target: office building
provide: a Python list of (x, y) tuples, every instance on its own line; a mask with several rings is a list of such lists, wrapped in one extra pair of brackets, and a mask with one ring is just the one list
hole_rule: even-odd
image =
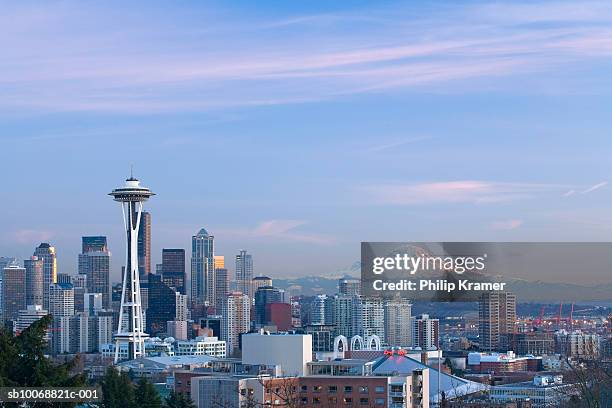
[(148, 293), (150, 301), (147, 309), (146, 322), (147, 334), (155, 336), (161, 333), (165, 335), (167, 331), (166, 322), (176, 320), (177, 303), (177, 292), (172, 288), (163, 283), (161, 277), (152, 273), (148, 277)]
[(412, 347), (419, 347), (424, 350), (437, 349), (439, 344), (439, 320), (431, 318), (428, 314), (423, 314), (420, 316), (412, 319)]
[(250, 327), (250, 317), (251, 301), (248, 295), (237, 292), (228, 293), (228, 295), (222, 309), (222, 318), (223, 316), (221, 335), (221, 339), (225, 341), (227, 346), (227, 355), (230, 356), (238, 354), (240, 349), (240, 335), (249, 331)]
[(412, 305), (408, 299), (400, 298), (385, 300), (384, 305), (385, 343), (392, 346), (408, 347), (412, 345), (411, 320), (411, 311)]
[(360, 296), (361, 292), (361, 282), (359, 279), (351, 278), (341, 278), (338, 282), (338, 288), (339, 294), (343, 295), (354, 296)]
[(164, 248), (162, 251), (162, 256), (161, 273), (163, 281), (167, 286), (174, 287), (179, 292), (185, 295), (186, 294), (186, 281), (185, 258), (185, 249), (168, 249)]
[(187, 335), (188, 331), (187, 330), (188, 322), (183, 320), (184, 321), (168, 321), (166, 325), (167, 325), (167, 335), (177, 340), (187, 340), (188, 336)]
[(146, 211), (142, 211), (140, 222), (140, 227), (138, 233), (137, 245), (138, 249), (138, 268), (141, 276), (145, 276), (151, 273), (151, 214)]
[(50, 285), (57, 282), (57, 265), (56, 252), (55, 248), (48, 243), (41, 243), (35, 250), (33, 255), (36, 256), (43, 261), (43, 307), (48, 310), (49, 306), (49, 291)]
[(236, 257), (236, 261), (235, 278), (237, 286), (237, 290), (247, 295), (252, 299), (254, 294), (251, 287), (253, 276), (253, 263), (251, 254), (248, 254), (246, 250), (241, 250), (239, 254)]
[(309, 324), (320, 325), (333, 324), (332, 299), (325, 294), (315, 296), (311, 303), (310, 302)]
[(17, 259), (10, 257), (0, 257), (0, 317), (2, 314), (2, 307), (3, 303), (2, 298), (2, 284), (3, 274), (2, 272), (4, 268), (10, 265), (18, 265)]
[(214, 236), (208, 234), (207, 230), (203, 228), (196, 235), (192, 237), (191, 278), (191, 299), (194, 304), (199, 305), (207, 304), (213, 306), (216, 300), (214, 287), (215, 283), (214, 241)]
[[(83, 311), (87, 313), (92, 316), (97, 314), (104, 309), (103, 306), (103, 298), (102, 294), (98, 293), (85, 293), (83, 296)], [(75, 310), (76, 312), (76, 305)]]
[(276, 365), (280, 366), (281, 373), (286, 376), (291, 376), (304, 375), (307, 371), (307, 364), (313, 360), (312, 349), (312, 336), (309, 334), (277, 334), (255, 333), (250, 333), (242, 335), (242, 360), (243, 364), (255, 364)]
[(214, 268), (217, 269), (221, 269), (225, 268), (225, 257), (222, 255), (214, 255)]
[(107, 240), (106, 236), (82, 236), (82, 253), (95, 252), (108, 252)]
[(334, 325), (329, 325), (313, 324), (304, 326), (304, 332), (312, 336), (312, 347), (313, 352), (329, 352), (333, 351), (333, 347), (335, 336), (336, 329)]
[[(101, 293), (103, 298), (103, 308), (110, 308), (110, 253), (108, 249), (106, 237), (102, 236), (90, 236), (88, 237), (82, 237), (82, 252), (78, 258), (79, 272), (78, 276), (86, 276), (86, 287), (88, 293)], [(83, 287), (80, 281), (77, 287)], [(79, 295), (82, 291), (78, 291)]]
[(359, 300), (358, 297), (347, 295), (336, 295), (331, 299), (332, 319), (332, 323), (336, 328), (336, 334), (344, 336), (349, 339), (354, 335), (358, 334), (355, 329), (354, 322), (355, 324), (354, 312)]
[(24, 266), (26, 274), (26, 305), (43, 305), (44, 280), (43, 261), (35, 256), (31, 256), (30, 259), (24, 260)]
[(266, 305), (274, 303), (284, 303), (285, 301), (284, 291), (280, 289), (272, 287), (260, 287), (255, 294), (254, 319), (255, 324), (259, 326), (267, 325), (269, 322), (266, 318)]
[(516, 319), (516, 298), (514, 294), (509, 292), (488, 292), (481, 295), (479, 302), (479, 345), (481, 350), (490, 351), (504, 351), (504, 338), (513, 333), (514, 326)]
[(492, 404), (513, 403), (529, 403), (529, 407), (536, 408), (557, 407), (564, 406), (567, 401), (574, 395), (580, 395), (580, 390), (576, 384), (563, 384), (563, 376), (559, 375), (536, 375), (532, 381), (493, 386), (490, 391), (490, 399)]
[(215, 336), (221, 338), (221, 330), (223, 319), (220, 315), (215, 316), (208, 316), (199, 320), (200, 327), (204, 329), (205, 328), (210, 330), (210, 336)]
[(252, 279), (251, 284), (251, 293), (255, 294), (257, 290), (261, 287), (266, 286), (273, 286), (273, 282), (272, 279), (266, 276), (257, 276)]
[[(19, 311), (17, 317), (14, 327), (14, 333), (17, 335), (21, 334), (26, 329), (32, 324), (48, 314), (48, 312), (43, 309), (41, 305), (29, 305), (24, 309)], [(48, 330), (44, 338), (48, 341), (50, 339)]]
[(2, 296), (2, 303), (3, 321), (13, 321), (17, 319), (20, 310), (26, 309), (26, 269), (16, 264), (10, 264), (3, 269)]
[(75, 314), (74, 305), (74, 290), (72, 284), (57, 283), (50, 286), (49, 313), (55, 317), (60, 317), (71, 316)]
[(227, 268), (215, 268), (215, 293), (216, 299), (215, 304), (218, 311), (220, 311), (225, 300), (229, 292), (229, 276)]

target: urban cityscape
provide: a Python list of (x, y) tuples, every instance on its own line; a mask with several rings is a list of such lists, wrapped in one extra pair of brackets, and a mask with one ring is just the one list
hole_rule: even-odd
[(3, 194), (0, 203), (0, 408), (265, 408), (269, 407), (484, 408), (612, 408), (612, 76), (612, 2), (605, 0), (362, 1), (146, 1), (0, 1), (0, 170)]
[[(155, 194), (132, 175), (109, 194), (122, 205), (126, 235), (126, 265), (121, 270), (122, 282), (111, 282), (109, 245), (106, 236), (82, 236), (82, 250), (75, 261), (76, 273), (58, 272), (57, 258), (61, 250), (46, 242), (36, 245), (29, 260), (2, 256), (1, 307), (6, 336), (22, 336), (49, 315), (49, 324), (42, 328), (46, 357), (58, 364), (75, 358), (80, 363), (71, 369), (82, 374), (90, 385), (107, 381), (109, 367), (129, 375), (133, 382), (145, 378), (159, 400), (172, 396), (191, 407), (271, 405), (294, 406), (469, 407), (542, 407), (578, 405), (587, 393), (595, 403), (606, 403), (612, 352), (612, 313), (610, 307), (560, 304), (553, 314), (549, 304), (520, 306), (520, 294), (509, 292), (481, 294), (478, 303), (464, 312), (453, 304), (424, 304), (403, 298), (389, 299), (362, 296), (360, 278), (348, 275), (337, 280), (336, 291), (305, 297), (297, 287), (280, 288), (271, 277), (258, 274), (253, 255), (245, 249), (229, 257), (215, 252), (215, 236), (203, 226), (191, 238), (191, 257), (187, 263), (186, 248), (163, 248), (160, 264), (150, 265), (154, 216), (144, 206)], [(229, 262), (235, 264), (234, 273), (229, 273)]]

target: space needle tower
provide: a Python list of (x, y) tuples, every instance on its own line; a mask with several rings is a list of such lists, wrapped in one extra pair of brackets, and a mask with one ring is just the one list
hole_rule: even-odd
[(115, 337), (115, 353), (114, 362), (118, 364), (121, 345), (127, 343), (128, 347), (128, 359), (134, 359), (145, 356), (145, 350), (144, 339), (149, 336), (144, 331), (138, 264), (138, 235), (143, 205), (154, 193), (147, 188), (140, 185), (139, 179), (134, 178), (132, 174), (126, 181), (124, 186), (114, 189), (109, 195), (113, 196), (115, 201), (121, 202), (125, 228), (127, 236), (127, 251), (126, 268), (124, 273), (118, 327)]

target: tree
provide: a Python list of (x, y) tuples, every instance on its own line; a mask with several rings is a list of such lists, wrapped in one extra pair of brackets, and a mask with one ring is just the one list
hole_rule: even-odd
[(135, 408), (136, 404), (135, 393), (129, 377), (126, 373), (120, 373), (112, 367), (109, 367), (101, 381), (102, 391), (102, 406), (105, 408)]
[(178, 393), (173, 390), (165, 400), (165, 406), (168, 408), (195, 408), (195, 405), (192, 400), (188, 398), (181, 393)]
[(143, 377), (140, 380), (136, 388), (135, 393), (136, 403), (139, 408), (162, 408), (162, 402), (158, 392), (153, 385), (153, 384)]

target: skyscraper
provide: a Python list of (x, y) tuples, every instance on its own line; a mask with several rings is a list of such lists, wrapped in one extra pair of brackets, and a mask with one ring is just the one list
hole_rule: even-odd
[(255, 318), (254, 320), (256, 325), (263, 326), (269, 323), (266, 318), (266, 306), (275, 303), (284, 303), (285, 301), (284, 291), (280, 289), (270, 286), (260, 287), (255, 294), (255, 305), (254, 309), (255, 313)]
[(82, 254), (79, 254), (79, 274), (86, 275), (87, 293), (101, 293), (103, 297), (103, 308), (110, 308), (110, 258), (111, 254), (108, 250), (106, 237), (102, 236), (92, 236), (88, 237), (82, 237)]
[(359, 296), (361, 293), (361, 282), (359, 279), (351, 278), (341, 278), (338, 282), (338, 289), (340, 294), (352, 296)]
[(3, 321), (16, 320), (19, 314), (19, 311), (26, 309), (26, 270), (20, 266), (15, 264), (10, 264), (3, 269), (2, 302)]
[(148, 277), (149, 304), (147, 310), (146, 320), (147, 332), (150, 335), (155, 336), (161, 333), (167, 333), (167, 322), (175, 320), (176, 316), (176, 291), (164, 283), (159, 275), (151, 274)]
[(68, 283), (58, 283), (50, 285), (49, 313), (56, 317), (65, 317), (74, 315), (75, 312), (74, 307), (74, 289), (72, 284)]
[(250, 327), (250, 313), (251, 301), (248, 295), (238, 292), (234, 292), (229, 294), (223, 306), (221, 338), (226, 341), (227, 355), (236, 355), (240, 348), (240, 334), (248, 332)]
[(311, 303), (310, 308), (310, 324), (317, 325), (325, 325), (332, 324), (333, 317), (332, 306), (333, 303), (331, 298), (324, 294), (322, 294), (314, 297)]
[(236, 274), (237, 290), (245, 294), (252, 298), (254, 294), (252, 292), (253, 264), (252, 257), (249, 253), (248, 255), (246, 250), (241, 250), (239, 254), (236, 257)]
[(3, 269), (8, 266), (13, 264), (18, 265), (17, 261), (15, 258), (9, 257), (0, 257), (0, 316), (1, 316), (3, 300), (2, 302), (2, 278), (3, 280), (2, 273)]
[(43, 260), (33, 255), (30, 259), (24, 260), (24, 266), (26, 273), (26, 305), (43, 305), (43, 289), (44, 285)]
[(384, 316), (386, 343), (391, 346), (398, 346), (407, 347), (412, 345), (411, 324), (411, 309), (412, 305), (408, 299), (400, 298), (386, 300), (384, 304)]
[(481, 350), (494, 351), (507, 351), (502, 349), (504, 345), (504, 340), (507, 340), (507, 336), (513, 333), (514, 326), (516, 319), (516, 296), (510, 292), (488, 292), (481, 295), (479, 302), (479, 344)]
[(335, 295), (332, 299), (332, 322), (336, 327), (336, 335), (342, 335), (349, 339), (356, 334), (356, 329), (354, 323), (355, 321), (354, 316), (355, 306), (358, 302), (359, 298), (355, 296), (343, 295)]
[(56, 252), (55, 248), (48, 243), (41, 243), (35, 250), (33, 255), (36, 256), (43, 261), (43, 308), (48, 310), (49, 306), (49, 286), (57, 282), (57, 265)]
[(229, 276), (227, 268), (215, 268), (215, 293), (216, 299), (215, 303), (218, 313), (222, 308), (222, 306), (229, 292)]
[(149, 212), (143, 211), (141, 215), (140, 227), (138, 233), (138, 266), (141, 276), (151, 274), (151, 215)]
[(196, 235), (192, 237), (191, 278), (191, 298), (193, 303), (201, 305), (206, 302), (210, 305), (214, 305), (216, 299), (214, 287), (215, 283), (214, 241), (214, 236), (208, 234), (207, 230), (203, 228)]
[(355, 328), (357, 330), (357, 334), (365, 338), (372, 335), (377, 335), (382, 341), (385, 337), (384, 326), (384, 315), (383, 300), (379, 298), (356, 298), (356, 302), (354, 303), (355, 309), (353, 316)]
[(439, 342), (439, 320), (431, 318), (428, 314), (424, 314), (419, 317), (412, 318), (412, 345), (415, 347), (420, 347), (423, 349), (431, 349), (438, 348)]
[(116, 189), (109, 193), (116, 201), (121, 202), (127, 242), (127, 262), (123, 280), (120, 309), (119, 313), (117, 334), (115, 336), (115, 363), (119, 362), (119, 353), (123, 344), (128, 343), (128, 358), (133, 359), (145, 356), (144, 338), (148, 336), (144, 331), (141, 295), (140, 290), (140, 278), (138, 264), (138, 233), (140, 226), (143, 205), (154, 193), (142, 186), (138, 180), (131, 176), (122, 187)]
[(186, 294), (186, 290), (185, 285), (186, 281), (185, 260), (185, 249), (170, 249), (164, 248), (162, 251), (162, 279), (168, 286), (173, 287), (182, 294)]

